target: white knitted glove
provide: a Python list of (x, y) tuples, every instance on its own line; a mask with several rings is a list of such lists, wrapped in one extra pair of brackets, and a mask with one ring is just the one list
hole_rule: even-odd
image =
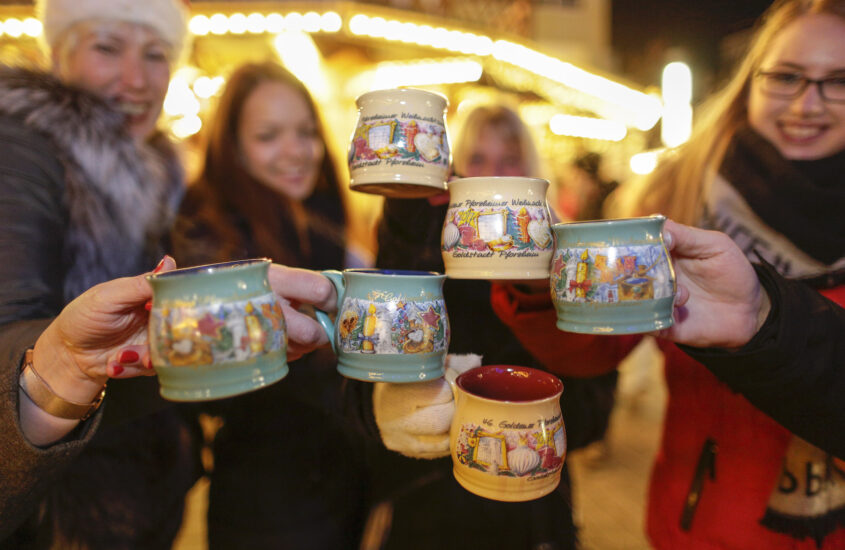
[(373, 393), (373, 403), (374, 415), (385, 447), (410, 457), (431, 459), (449, 455), (449, 431), (455, 408), (453, 394), (449, 382), (445, 379), (450, 376), (454, 377), (463, 372), (481, 364), (481, 356), (471, 354), (463, 355), (450, 355), (446, 357), (446, 377), (431, 381), (416, 383), (376, 383)]

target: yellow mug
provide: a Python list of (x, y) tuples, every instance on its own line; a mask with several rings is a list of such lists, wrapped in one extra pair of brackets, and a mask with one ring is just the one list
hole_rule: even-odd
[(536, 499), (551, 493), (559, 485), (562, 466), (566, 453), (566, 435), (560, 407), (563, 384), (557, 377), (544, 371), (520, 366), (491, 365), (473, 368), (455, 377), (451, 369), (446, 376), (454, 391), (456, 408), (450, 431), (450, 451), (453, 462), (453, 475), (460, 485), (474, 494), (494, 500), (516, 502)]

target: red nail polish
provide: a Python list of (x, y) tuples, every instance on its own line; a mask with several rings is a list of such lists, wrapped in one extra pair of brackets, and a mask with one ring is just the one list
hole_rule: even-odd
[(151, 301), (147, 301), (144, 306), (145, 310), (147, 311), (151, 311), (152, 307), (152, 303)]
[(151, 360), (152, 359), (148, 357), (145, 362), (144, 365), (146, 369), (152, 369), (153, 367)]
[(136, 351), (132, 350), (124, 350), (119, 357), (119, 363), (133, 363), (139, 361), (139, 355)]
[(113, 364), (112, 366), (111, 364), (112, 370), (112, 376), (118, 376), (124, 371), (123, 367), (119, 365)]
[(163, 267), (165, 261), (167, 257), (168, 256), (164, 256), (157, 265), (152, 272), (152, 273), (156, 273), (160, 272)]

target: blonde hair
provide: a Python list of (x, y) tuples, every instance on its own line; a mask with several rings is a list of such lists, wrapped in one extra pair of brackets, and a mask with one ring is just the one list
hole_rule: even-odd
[(690, 140), (673, 154), (665, 159), (649, 177), (639, 182), (633, 182), (623, 187), (619, 197), (614, 197), (611, 216), (634, 216), (660, 212), (682, 223), (695, 224), (700, 220), (710, 176), (718, 170), (727, 149), (736, 132), (747, 120), (747, 105), (750, 83), (772, 42), (784, 28), (802, 16), (809, 14), (830, 14), (845, 18), (845, 0), (779, 0), (770, 7), (758, 23), (746, 55), (727, 84), (702, 106), (700, 119), (696, 120), (696, 129)]
[(540, 167), (539, 156), (533, 140), (527, 127), (514, 110), (502, 105), (480, 105), (471, 109), (460, 125), (452, 149), (454, 167), (457, 174), (464, 175), (466, 170), (472, 148), (472, 144), (482, 132), (489, 131), (499, 133), (503, 140), (511, 142), (518, 146), (523, 169), (526, 176), (533, 177), (539, 177)]

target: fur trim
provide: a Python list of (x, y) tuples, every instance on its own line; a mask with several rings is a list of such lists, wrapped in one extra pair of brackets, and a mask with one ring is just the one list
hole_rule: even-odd
[(13, 117), (50, 139), (65, 170), (65, 202), (70, 218), (63, 260), (67, 270), (64, 293), (68, 301), (95, 284), (113, 278), (143, 272), (153, 266), (147, 265), (158, 251), (160, 238), (168, 231), (182, 188), (182, 173), (175, 154), (169, 146), (160, 151), (153, 145), (139, 145), (123, 130), (123, 116), (109, 107), (106, 103), (88, 92), (66, 86), (49, 74), (3, 67), (0, 71), (0, 113)]

